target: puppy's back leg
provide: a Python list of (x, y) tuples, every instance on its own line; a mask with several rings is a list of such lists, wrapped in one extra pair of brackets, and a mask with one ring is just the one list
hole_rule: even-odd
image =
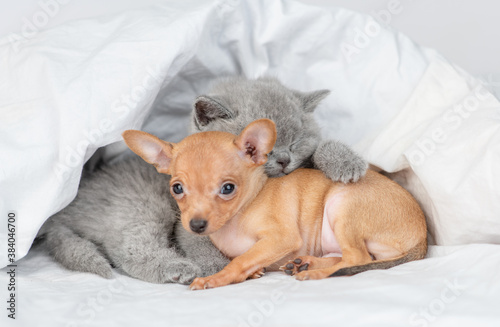
[(66, 268), (70, 270), (93, 273), (106, 278), (111, 278), (113, 274), (110, 263), (101, 252), (97, 245), (89, 240), (79, 236), (63, 224), (50, 224), (49, 220), (50, 227), (44, 235), (41, 245), (47, 248), (47, 249), (54, 259)]
[[(332, 266), (313, 270), (306, 270), (296, 274), (296, 279), (300, 280), (315, 279), (321, 279), (326, 278), (341, 268), (362, 265), (372, 262), (372, 258), (366, 246), (365, 242), (353, 224), (352, 225), (348, 219), (338, 219), (338, 223), (335, 224), (335, 235), (342, 252), (342, 256), (338, 262), (338, 260), (332, 261), (333, 265)], [(337, 215), (342, 214), (337, 211)]]
[(323, 279), (328, 277), (340, 269), (348, 267), (366, 265), (364, 264), (371, 263), (372, 259), (369, 253), (359, 248), (354, 247), (350, 248), (343, 248), (343, 256), (339, 262), (329, 267), (311, 270), (305, 270), (296, 274), (296, 279), (300, 280), (317, 279)]
[(341, 261), (341, 257), (324, 257), (304, 256), (300, 256), (292, 260), (290, 260), (280, 267), (280, 270), (283, 270), (286, 274), (290, 275), (294, 275), (302, 271), (309, 270), (313, 270), (331, 267)]

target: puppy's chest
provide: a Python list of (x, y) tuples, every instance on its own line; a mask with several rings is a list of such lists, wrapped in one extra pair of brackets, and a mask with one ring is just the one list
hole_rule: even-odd
[(241, 231), (241, 227), (234, 220), (225, 225), (218, 231), (210, 236), (211, 239), (214, 244), (223, 254), (232, 259), (236, 257), (241, 255), (246, 252), (256, 243), (256, 239)]

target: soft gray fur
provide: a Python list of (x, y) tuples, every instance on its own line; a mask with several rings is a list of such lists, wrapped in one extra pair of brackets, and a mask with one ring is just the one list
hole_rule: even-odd
[(192, 130), (196, 132), (201, 131), (220, 130), (238, 134), (251, 122), (260, 118), (267, 118), (272, 120), (276, 123), (278, 138), (265, 166), (267, 174), (271, 176), (279, 176), (287, 174), (300, 167), (314, 167), (320, 169), (333, 181), (354, 182), (365, 174), (367, 167), (367, 162), (358, 155), (349, 147), (338, 141), (333, 140), (321, 141), (319, 127), (313, 117), (313, 112), (317, 105), (330, 93), (327, 89), (307, 93), (289, 89), (282, 85), (276, 78), (264, 77), (254, 80), (250, 80), (240, 77), (234, 77), (219, 80), (208, 95), (199, 96), (195, 104), (192, 121)]
[[(134, 158), (112, 165), (105, 165), (82, 178), (77, 197), (69, 206), (47, 220), (38, 235), (44, 246), (55, 259), (65, 267), (72, 270), (94, 273), (106, 278), (112, 278), (112, 266), (120, 269), (131, 276), (148, 282), (159, 283), (173, 282), (188, 283), (198, 276), (207, 276), (221, 270), (229, 261), (211, 243), (208, 237), (194, 235), (184, 230), (178, 219), (178, 209), (169, 192), (169, 177), (158, 173), (154, 168), (139, 158)], [(193, 131), (221, 130), (237, 134), (250, 122), (260, 118), (270, 118), (277, 124), (278, 139), (266, 165), (266, 171), (271, 177), (287, 174), (299, 167), (316, 166), (332, 179), (344, 182), (355, 181), (366, 173), (367, 163), (346, 146), (336, 141), (320, 142), (319, 129), (313, 118), (312, 113), (320, 101), (329, 94), (327, 90), (305, 93), (288, 89), (277, 80), (272, 78), (249, 80), (242, 78), (229, 78), (218, 81), (208, 95), (198, 97), (195, 103), (192, 120)]]
[[(104, 166), (87, 177), (82, 179), (77, 197), (71, 204), (46, 222), (39, 233), (53, 258), (68, 269), (94, 273), (106, 278), (112, 277), (111, 264), (133, 277), (150, 282), (157, 283), (173, 282), (188, 283), (195, 277), (215, 273), (227, 264), (228, 260), (213, 247), (208, 239), (189, 235), (177, 221), (178, 214), (176, 205), (169, 192), (169, 177), (157, 173), (156, 168), (135, 157), (111, 166)], [(197, 242), (192, 245), (190, 253), (184, 253), (181, 248), (188, 241), (196, 237)], [(174, 240), (174, 234), (179, 235), (178, 239)]]

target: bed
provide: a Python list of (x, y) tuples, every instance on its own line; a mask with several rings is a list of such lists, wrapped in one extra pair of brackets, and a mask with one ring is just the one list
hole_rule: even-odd
[[(500, 149), (500, 104), (492, 89), (433, 50), (416, 45), (408, 37), (365, 15), (338, 8), (315, 7), (289, 0), (190, 0), (100, 17), (73, 21), (33, 35), (18, 33), (0, 39), (0, 132), (2, 136), (0, 170), (1, 244), (9, 244), (8, 216), (16, 215), (15, 262), (9, 262), (8, 250), (0, 250), (1, 284), (7, 289), (12, 280), (10, 264), (15, 264), (16, 320), (8, 318), (9, 310), (3, 309), (2, 326), (124, 326), (140, 324), (167, 326), (329, 326), (334, 324), (380, 326), (499, 326), (500, 287), (500, 202), (498, 198)], [(184, 285), (158, 285), (136, 280), (116, 271), (113, 280), (63, 269), (42, 251), (30, 248), (40, 226), (48, 217), (67, 206), (75, 196), (84, 165), (99, 147), (105, 161), (119, 160), (127, 153), (119, 135), (126, 129), (142, 129), (174, 142), (186, 136), (193, 99), (207, 90), (214, 78), (239, 74), (252, 78), (267, 75), (277, 76), (288, 86), (305, 91), (326, 88), (333, 92), (315, 112), (324, 137), (339, 139), (351, 145), (369, 161), (374, 169), (381, 169), (415, 195), (427, 215), (430, 245), (427, 258), (383, 271), (370, 271), (354, 276), (302, 282), (280, 273), (268, 273), (263, 278), (212, 290), (192, 292)], [(12, 297), (4, 290), (6, 301)]]

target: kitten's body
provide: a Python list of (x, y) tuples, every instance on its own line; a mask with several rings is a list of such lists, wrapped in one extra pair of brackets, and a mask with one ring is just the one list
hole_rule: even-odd
[[(168, 186), (168, 176), (158, 174), (154, 167), (150, 167), (139, 158), (134, 157), (111, 166), (105, 165), (87, 177), (82, 179), (78, 195), (70, 205), (49, 219), (39, 232), (53, 257), (68, 269), (95, 273), (108, 278), (112, 276), (111, 264), (132, 276), (153, 283), (178, 282), (187, 283), (194, 277), (210, 271), (216, 272), (227, 263), (227, 259), (212, 247), (210, 242), (202, 238), (198, 239), (185, 232), (181, 226), (177, 226), (177, 207), (170, 196)], [(182, 251), (178, 244), (187, 242), (191, 245), (189, 254)], [(212, 260), (198, 260), (196, 256), (209, 256)], [(181, 239), (174, 240), (176, 233)]]
[[(157, 173), (155, 169), (140, 159), (132, 158), (111, 166), (105, 165), (82, 180), (77, 198), (65, 209), (48, 219), (40, 231), (39, 236), (53, 257), (68, 269), (95, 273), (108, 278), (112, 276), (111, 264), (133, 277), (154, 283), (174, 282), (189, 283), (194, 277), (210, 275), (222, 269), (229, 261), (211, 243), (207, 237), (199, 237), (186, 232), (178, 223), (178, 210), (167, 188), (166, 176)], [(346, 146), (334, 141), (320, 142), (319, 129), (311, 114), (319, 102), (327, 95), (328, 91), (304, 93), (288, 89), (272, 78), (249, 80), (242, 78), (221, 79), (215, 86), (209, 96), (201, 96), (196, 100), (193, 118), (193, 131), (219, 130), (238, 134), (250, 122), (260, 118), (270, 118), (277, 124), (278, 139), (266, 165), (266, 171), (271, 177), (287, 174), (298, 168), (313, 165), (319, 168), (331, 179), (346, 182), (359, 179), (366, 171), (367, 163)]]

